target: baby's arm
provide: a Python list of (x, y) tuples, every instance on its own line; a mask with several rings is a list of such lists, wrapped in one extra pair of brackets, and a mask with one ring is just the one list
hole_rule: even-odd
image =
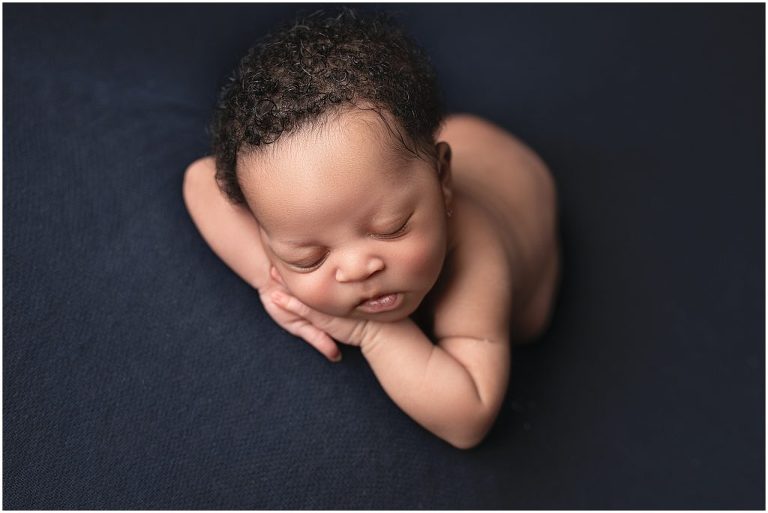
[(218, 187), (215, 180), (215, 165), (213, 157), (206, 157), (193, 162), (187, 169), (184, 176), (183, 195), (186, 206), (193, 221), (209, 246), (231, 269), (250, 285), (258, 289), (269, 281), (270, 262), (265, 253), (260, 237), (258, 223), (246, 207), (234, 205), (228, 201)]
[(499, 336), (494, 339), (482, 339), (466, 336), (454, 336), (441, 339), (435, 346), (411, 320), (379, 325), (370, 341), (362, 346), (363, 353), (382, 386), (395, 403), (416, 421), (439, 437), (459, 448), (471, 448), (481, 441), (493, 424), (502, 403), (508, 380), (509, 344)]

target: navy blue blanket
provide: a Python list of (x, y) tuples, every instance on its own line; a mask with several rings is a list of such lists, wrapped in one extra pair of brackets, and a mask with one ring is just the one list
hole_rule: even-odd
[(3, 6), (4, 95), (3, 100), (3, 505), (5, 509), (324, 508), (763, 509), (765, 504), (764, 161), (764, 5), (574, 5), (389, 5), (434, 59), (450, 110), (478, 113), (518, 135), (543, 156), (558, 180), (565, 263), (562, 291), (551, 328), (537, 345), (514, 350), (510, 388), (497, 424), (484, 443), (469, 451), (456, 450), (415, 424), (387, 398), (357, 350), (344, 347), (344, 363), (334, 364), (272, 323), (255, 293), (215, 256), (196, 231), (181, 201), (184, 167), (208, 151), (206, 126), (220, 86), (246, 49), (278, 21), (321, 5), (7, 5)]

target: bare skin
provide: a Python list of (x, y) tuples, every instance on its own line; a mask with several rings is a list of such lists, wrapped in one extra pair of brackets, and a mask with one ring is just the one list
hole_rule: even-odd
[(449, 117), (438, 137), (448, 142), (453, 150), (453, 168), (454, 188), (470, 197), (473, 203), (484, 210), (496, 234), (504, 243), (505, 252), (510, 260), (510, 270), (516, 291), (511, 321), (512, 342), (516, 344), (533, 341), (541, 335), (548, 326), (560, 277), (560, 249), (558, 235), (556, 186), (550, 171), (539, 157), (521, 141), (496, 125), (472, 115), (457, 115)]
[[(387, 394), (415, 421), (458, 448), (469, 448), (480, 442), (492, 425), (503, 401), (509, 377), (510, 343), (534, 340), (547, 327), (559, 278), (555, 186), (548, 169), (530, 149), (503, 130), (475, 116), (449, 116), (437, 139), (437, 164), (433, 167), (421, 160), (399, 161), (382, 144), (384, 129), (364, 114), (354, 112), (331, 121), (321, 131), (294, 134), (265, 154), (244, 156), (237, 164), (248, 206), (235, 206), (228, 202), (215, 184), (213, 159), (209, 157), (191, 163), (184, 177), (184, 199), (193, 220), (208, 244), (237, 274), (258, 290), (266, 310), (278, 324), (306, 341), (334, 362), (340, 358), (337, 342), (359, 347)], [(432, 341), (410, 318), (418, 308), (433, 317)]]

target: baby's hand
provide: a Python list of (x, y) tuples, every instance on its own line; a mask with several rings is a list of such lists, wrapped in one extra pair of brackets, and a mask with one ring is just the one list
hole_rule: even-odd
[(290, 294), (284, 288), (280, 290), (274, 290), (271, 295), (272, 300), (289, 314), (294, 315), (307, 322), (316, 330), (338, 341), (349, 345), (362, 346), (374, 330), (377, 323), (373, 321), (336, 317), (319, 312), (309, 307)]
[(265, 309), (275, 322), (288, 332), (303, 339), (315, 348), (331, 361), (338, 362), (341, 358), (341, 353), (336, 344), (327, 333), (318, 328), (305, 318), (292, 312), (275, 302), (273, 298), (273, 294), (282, 294), (286, 297), (290, 297), (287, 289), (271, 276), (267, 284), (259, 288), (259, 295)]

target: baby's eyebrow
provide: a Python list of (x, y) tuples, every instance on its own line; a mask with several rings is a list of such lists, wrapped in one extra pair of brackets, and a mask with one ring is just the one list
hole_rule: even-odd
[(277, 240), (276, 242), (281, 245), (285, 246), (289, 246), (293, 248), (300, 248), (319, 247), (319, 244), (309, 241), (310, 242), (290, 240), (286, 241), (281, 241)]

